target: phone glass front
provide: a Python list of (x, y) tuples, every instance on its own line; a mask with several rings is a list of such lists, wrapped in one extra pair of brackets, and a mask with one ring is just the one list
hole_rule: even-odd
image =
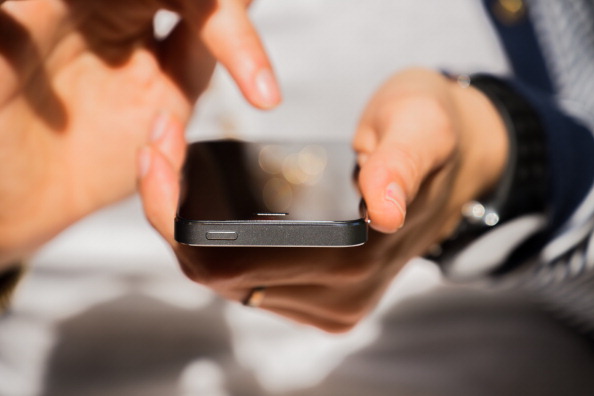
[(180, 201), (176, 222), (176, 240), (192, 245), (291, 246), (345, 246), (358, 245), (366, 241), (367, 232), (364, 209), (355, 181), (355, 159), (353, 151), (347, 144), (335, 143), (299, 144), (255, 143), (230, 140), (198, 142), (190, 145), (184, 171)]

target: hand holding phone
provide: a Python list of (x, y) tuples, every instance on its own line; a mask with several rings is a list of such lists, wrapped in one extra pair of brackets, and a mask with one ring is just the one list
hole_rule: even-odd
[[(208, 287), (226, 299), (239, 302), (245, 301), (255, 291), (265, 287), (265, 295), (259, 307), (287, 318), (333, 332), (343, 332), (351, 328), (375, 306), (399, 269), (409, 257), (397, 242), (400, 233), (393, 235), (381, 235), (369, 229), (369, 239), (364, 245), (345, 249), (322, 247), (238, 247), (230, 248), (190, 246), (178, 243), (173, 238), (174, 219), (180, 194), (181, 159), (185, 150), (183, 126), (175, 123), (170, 125), (160, 139), (151, 143), (139, 156), (140, 191), (147, 217), (156, 230), (171, 244), (184, 274), (196, 283)], [(352, 163), (350, 158), (343, 169), (349, 169), (347, 180), (351, 180)]]

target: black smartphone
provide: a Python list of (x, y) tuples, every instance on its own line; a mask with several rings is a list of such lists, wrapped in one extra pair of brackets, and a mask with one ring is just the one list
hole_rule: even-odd
[(354, 151), (345, 143), (316, 143), (312, 144), (290, 143), (261, 143), (232, 140), (213, 140), (193, 143), (189, 146), (181, 184), (181, 193), (175, 224), (175, 239), (182, 244), (197, 246), (249, 246), (338, 247), (357, 246), (366, 243), (368, 232), (368, 224), (365, 207), (356, 185), (357, 170)]

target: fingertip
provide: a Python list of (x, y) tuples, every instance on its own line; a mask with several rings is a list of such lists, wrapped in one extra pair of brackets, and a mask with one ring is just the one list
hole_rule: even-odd
[(405, 206), (406, 204), (406, 197), (404, 191), (400, 185), (395, 182), (391, 182), (385, 187), (384, 194), (384, 200), (388, 205), (392, 205), (397, 209), (401, 216), (403, 222), (406, 216)]
[(282, 100), (282, 98), (279, 86), (275, 76), (272, 70), (268, 68), (263, 68), (257, 72), (254, 79), (255, 93), (254, 97), (252, 98), (253, 104), (264, 110), (272, 109), (280, 104)]
[(395, 205), (391, 202), (384, 201), (383, 203), (379, 203), (374, 206), (368, 207), (370, 221), (370, 226), (376, 231), (388, 234), (396, 232), (402, 228), (405, 224), (406, 214), (400, 205)]
[(372, 228), (383, 233), (392, 233), (403, 227), (406, 216), (406, 196), (404, 190), (399, 183), (395, 181), (395, 177), (388, 170), (384, 164), (371, 157), (366, 162), (362, 168), (359, 178), (360, 187), (365, 200)]
[(231, 61), (225, 62), (221, 60), (238, 87), (245, 99), (253, 106), (261, 110), (271, 110), (278, 106), (282, 101), (282, 93), (278, 81), (265, 53), (263, 47), (257, 50), (245, 51), (243, 59), (239, 59), (235, 62)]
[(147, 146), (140, 149), (138, 157), (139, 167), (139, 190), (146, 217), (156, 230), (166, 239), (171, 242), (173, 241), (173, 223), (179, 195), (179, 185), (177, 172), (169, 162), (165, 156), (153, 147)]
[(241, 70), (242, 66), (237, 66), (227, 65), (226, 67), (245, 99), (253, 106), (261, 110), (272, 110), (282, 103), (282, 96), (280, 88), (272, 69), (266, 66), (258, 68), (253, 71)]
[(271, 109), (279, 105), (282, 100), (281, 90), (272, 67), (270, 60), (256, 29), (252, 23), (244, 5), (234, 2), (229, 2), (206, 22), (201, 32), (201, 36), (209, 50), (214, 56), (227, 70), (248, 102), (259, 109), (266, 110)]

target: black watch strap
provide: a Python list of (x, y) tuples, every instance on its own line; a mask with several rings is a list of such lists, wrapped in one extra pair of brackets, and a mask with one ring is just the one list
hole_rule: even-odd
[(16, 286), (22, 276), (24, 269), (23, 265), (19, 264), (15, 264), (7, 269), (0, 273), (0, 313), (7, 309), (9, 304), (10, 297)]
[(547, 153), (546, 138), (538, 115), (527, 100), (520, 95), (505, 81), (488, 75), (475, 75), (470, 77), (457, 77), (458, 81), (463, 85), (469, 85), (479, 90), (490, 99), (502, 118), (509, 136), (509, 153), (507, 165), (503, 175), (495, 189), (487, 195), (467, 204), (463, 209), (463, 218), (453, 235), (431, 254), (427, 257), (445, 266), (461, 251), (475, 240), (495, 227), (520, 216), (531, 213), (544, 213), (546, 208), (547, 176)]

